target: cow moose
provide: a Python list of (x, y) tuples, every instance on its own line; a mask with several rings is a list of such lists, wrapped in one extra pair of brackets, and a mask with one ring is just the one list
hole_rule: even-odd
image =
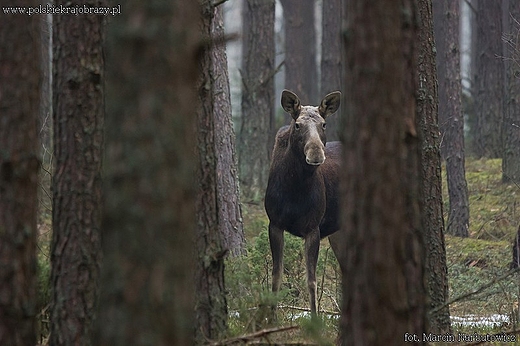
[[(265, 209), (269, 218), (269, 239), (273, 262), (272, 281), (272, 290), (275, 294), (280, 289), (283, 265), (284, 231), (304, 239), (307, 281), (310, 298), (311, 316), (316, 316), (317, 309), (316, 304), (317, 291), (316, 278), (316, 268), (321, 239), (339, 231), (338, 209), (339, 205), (339, 176), (341, 146), (339, 142), (326, 143), (325, 129), (327, 117), (336, 112), (340, 104), (341, 93), (337, 91), (326, 95), (318, 106), (302, 106), (299, 97), (291, 91), (283, 90), (281, 100), (282, 108), (292, 116), (291, 124), (281, 128), (276, 135), (265, 198)], [(339, 249), (331, 240), (332, 247), (337, 257)]]

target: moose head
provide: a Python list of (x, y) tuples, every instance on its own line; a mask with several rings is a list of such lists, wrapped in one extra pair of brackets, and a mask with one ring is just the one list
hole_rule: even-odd
[(308, 165), (317, 166), (321, 165), (325, 160), (325, 150), (326, 138), (325, 134), (326, 122), (326, 118), (330, 115), (336, 112), (340, 104), (341, 93), (338, 91), (330, 93), (324, 97), (319, 106), (302, 106), (299, 97), (294, 93), (288, 90), (283, 90), (281, 100), (281, 104), (284, 110), (290, 114), (293, 119), (290, 129), (290, 138), (292, 143), (291, 147), (298, 151), (305, 156), (305, 160)]

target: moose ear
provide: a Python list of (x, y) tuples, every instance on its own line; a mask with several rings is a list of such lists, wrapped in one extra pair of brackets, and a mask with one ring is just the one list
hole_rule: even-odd
[(300, 100), (298, 96), (294, 93), (288, 90), (284, 89), (282, 92), (281, 100), (281, 104), (284, 110), (290, 114), (291, 114), (292, 118), (296, 120), (300, 114), (301, 106)]
[(318, 109), (320, 114), (324, 119), (328, 116), (331, 115), (337, 111), (340, 105), (341, 96), (341, 92), (337, 91), (330, 93), (324, 97)]

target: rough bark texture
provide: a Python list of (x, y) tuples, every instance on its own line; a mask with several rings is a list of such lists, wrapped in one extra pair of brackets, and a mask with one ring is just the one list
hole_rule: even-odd
[(507, 63), (506, 77), (507, 97), (505, 106), (503, 134), (504, 138), (504, 148), (502, 166), (503, 175), (502, 179), (504, 183), (513, 183), (520, 184), (520, 1), (511, 0), (509, 3), (509, 31), (506, 35), (506, 49)]
[(196, 193), (196, 149), (195, 137), (196, 82), (198, 78), (198, 57), (200, 52), (199, 3), (182, 1), (125, 1), (123, 13), (113, 18), (107, 30), (107, 75), (106, 154), (102, 245), (104, 258), (102, 270), (99, 309), (93, 345), (193, 345), (194, 272), (195, 197)]
[[(441, 168), (440, 142), (437, 100), (438, 100), (437, 73), (435, 58), (435, 46), (433, 36), (433, 25), (432, 0), (418, 0), (419, 27), (416, 54), (418, 84), (417, 101), (417, 126), (421, 143), (421, 202), (422, 225), (425, 233), (426, 269), (427, 290), (429, 297), (429, 309), (435, 309), (444, 305), (448, 298), (448, 279), (444, 233)], [(437, 334), (450, 333), (451, 329), (449, 307), (447, 306), (438, 312), (429, 314), (429, 331)]]
[(275, 0), (249, 0), (244, 2), (243, 14), (242, 77), (242, 119), (239, 138), (240, 185), (244, 201), (260, 201), (266, 189), (268, 176), (270, 152), (274, 142), (273, 138), (274, 130), (274, 109), (275, 43), (274, 38)]
[(446, 166), (449, 200), (449, 205), (447, 229), (448, 233), (456, 236), (469, 237), (469, 206), (468, 189), (465, 174), (464, 120), (461, 101), (460, 62), (459, 37), (459, 1), (442, 0), (436, 1), (434, 6), (436, 13), (436, 29), (437, 61), (439, 81), (439, 115), (443, 140), (443, 154), (446, 161)]
[[(235, 147), (235, 135), (232, 122), (231, 105), (226, 49), (225, 44), (217, 44), (210, 51), (212, 62), (212, 74), (214, 78), (212, 82), (215, 108), (214, 106), (213, 113), (215, 128), (215, 139), (217, 159), (217, 191), (219, 219), (218, 227), (222, 237), (224, 247), (232, 255), (238, 255), (245, 252), (245, 240), (239, 194), (239, 180), (237, 158)], [(224, 27), (222, 6), (218, 6), (212, 22), (212, 33), (215, 38), (220, 38), (224, 36)]]
[[(341, 73), (342, 69), (341, 62), (341, 39), (342, 19), (341, 15), (342, 11), (342, 0), (328, 0), (323, 2), (322, 13), (322, 30), (321, 59), (320, 96), (322, 97), (333, 91), (341, 90)], [(341, 113), (341, 105), (335, 116), (327, 118), (327, 141), (335, 141), (339, 139), (338, 133), (339, 129), (339, 121)]]
[(197, 220), (196, 245), (198, 256), (195, 276), (196, 298), (196, 342), (201, 343), (209, 339), (218, 339), (227, 328), (227, 304), (225, 295), (224, 274), (224, 259), (228, 251), (222, 230), (222, 222), (220, 210), (221, 197), (219, 189), (219, 174), (230, 174), (230, 167), (223, 171), (219, 164), (220, 147), (218, 129), (216, 116), (218, 107), (216, 91), (221, 83), (219, 76), (222, 66), (215, 66), (219, 63), (215, 56), (221, 54), (214, 50), (224, 49), (215, 40), (215, 27), (222, 19), (221, 9), (213, 6), (211, 0), (205, 0), (202, 5), (202, 33), (208, 43), (202, 54), (199, 67), (201, 74), (198, 87), (199, 107), (197, 114), (197, 125), (198, 131), (197, 142), (199, 155), (198, 168), (199, 191), (197, 197)]
[[(36, 285), (37, 189), (39, 160), (38, 155), (38, 135), (37, 131), (40, 91), (40, 65), (39, 23), (38, 18), (20, 15), (2, 15), (0, 27), (0, 341), (1, 345), (23, 346), (36, 344), (36, 314), (37, 298)], [(34, 6), (35, 2), (25, 3)]]
[(314, 0), (281, 0), (284, 15), (285, 25), (285, 88), (291, 90), (300, 97), (302, 104), (319, 104), (317, 93), (318, 84), (316, 58), (316, 39), (314, 13)]
[[(416, 113), (416, 81), (414, 44), (416, 40), (418, 18), (414, 0), (396, 2), (383, 0), (373, 1), (352, 0), (347, 3), (346, 14), (348, 24), (344, 45), (346, 49), (346, 84), (344, 139), (344, 173), (342, 177), (343, 225), (346, 236), (346, 262), (343, 266), (343, 289), (344, 295), (341, 324), (341, 345), (402, 345), (407, 333), (421, 335), (426, 329), (426, 300), (424, 276), (424, 251), (419, 200), (420, 148), (415, 121)], [(410, 344), (423, 344), (422, 337)]]
[(502, 44), (502, 16), (501, 1), (478, 0), (478, 7), (476, 17), (477, 28), (475, 86), (476, 123), (475, 128), (471, 129), (474, 140), (474, 150), (477, 157), (497, 158), (502, 156), (502, 133), (504, 82), (504, 63), (501, 57), (503, 53)]
[[(52, 84), (51, 86), (52, 78), (52, 15), (40, 16), (41, 58), (41, 63), (42, 79), (41, 88), (40, 111), (39, 123), (40, 129), (39, 137), (40, 137), (42, 157), (42, 162), (45, 168), (50, 170), (50, 165), (46, 165), (46, 161), (50, 161), (52, 142)], [(50, 186), (47, 186), (47, 180), (44, 184), (47, 191), (50, 191)]]
[[(104, 33), (104, 17), (91, 15), (74, 16), (68, 15), (56, 15), (53, 19), (53, 105), (54, 155), (55, 164), (52, 182), (53, 198), (53, 232), (51, 254), (51, 287), (52, 291), (50, 311), (51, 322), (50, 343), (54, 345), (89, 345), (97, 300), (101, 259), (101, 178), (104, 112), (104, 59), (103, 55)], [(89, 6), (103, 6), (103, 1), (92, 1)]]

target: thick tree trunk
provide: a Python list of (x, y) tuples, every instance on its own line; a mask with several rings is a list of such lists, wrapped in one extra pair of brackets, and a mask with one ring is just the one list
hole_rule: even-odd
[(501, 1), (479, 0), (476, 18), (477, 26), (475, 86), (476, 123), (475, 128), (471, 129), (474, 137), (474, 149), (477, 157), (497, 158), (502, 156), (502, 135), (504, 80), (504, 63), (501, 57), (503, 53), (502, 44), (502, 18)]
[(199, 2), (171, 1), (134, 1), (126, 1), (122, 13), (112, 19), (107, 35), (107, 88), (105, 198), (103, 218), (103, 262), (99, 308), (93, 345), (193, 345), (195, 199), (196, 192), (196, 149), (195, 134), (196, 82), (198, 78), (198, 61), (201, 45), (199, 22)]
[(504, 147), (502, 167), (503, 174), (501, 179), (505, 183), (513, 183), (520, 184), (520, 26), (519, 22), (520, 18), (520, 1), (509, 0), (509, 32), (506, 37), (507, 58), (507, 68), (506, 75), (508, 100), (506, 99), (503, 130), (504, 140)]
[(435, 3), (434, 7), (436, 12), (436, 37), (439, 78), (439, 114), (443, 139), (443, 154), (446, 161), (449, 201), (447, 232), (456, 236), (469, 237), (469, 206), (468, 189), (465, 174), (464, 121), (462, 111), (461, 96), (459, 40), (459, 1), (442, 0)]
[[(37, 129), (40, 93), (40, 61), (39, 22), (37, 17), (20, 15), (2, 15), (0, 27), (0, 218), (0, 345), (23, 346), (36, 344), (36, 312), (37, 300), (36, 283), (37, 195), (39, 157), (38, 152), (38, 134)], [(34, 6), (36, 2), (32, 1), (26, 5)]]
[(197, 217), (198, 221), (196, 237), (196, 244), (198, 255), (197, 266), (195, 275), (196, 299), (196, 341), (201, 343), (207, 340), (217, 339), (223, 334), (227, 327), (227, 306), (224, 281), (224, 258), (230, 249), (227, 245), (224, 220), (220, 211), (223, 196), (220, 181), (221, 175), (232, 174), (233, 167), (229, 165), (224, 168), (220, 156), (223, 148), (219, 140), (225, 133), (219, 133), (222, 129), (218, 124), (217, 113), (221, 116), (230, 116), (219, 112), (219, 97), (216, 92), (222, 87), (222, 83), (227, 83), (221, 77), (223, 66), (223, 60), (215, 58), (222, 54), (223, 46), (218, 45), (219, 32), (216, 28), (222, 20), (221, 8), (214, 7), (211, 0), (205, 0), (202, 5), (202, 33), (208, 43), (203, 52), (200, 63), (201, 78), (198, 86), (199, 108), (197, 113), (198, 145), (199, 158), (198, 169), (199, 189), (197, 203)]
[[(440, 144), (437, 99), (438, 101), (437, 75), (433, 29), (432, 0), (418, 0), (419, 28), (417, 39), (416, 59), (418, 75), (417, 86), (419, 84), (417, 102), (417, 125), (421, 142), (421, 201), (422, 225), (425, 233), (426, 265), (426, 276), (430, 310), (444, 305), (448, 298), (448, 282), (444, 233)], [(447, 306), (437, 312), (429, 314), (429, 331), (437, 334), (450, 333), (451, 329), (449, 307)]]
[[(104, 33), (104, 17), (91, 15), (78, 16), (56, 15), (53, 19), (53, 114), (55, 170), (52, 182), (53, 198), (53, 233), (51, 255), (51, 278), (52, 286), (50, 343), (54, 345), (69, 345), (76, 344), (89, 345), (97, 300), (101, 259), (101, 178), (104, 114), (104, 59), (103, 55)], [(103, 6), (103, 1), (92, 1), (91, 6)]]
[[(217, 165), (216, 169), (217, 179), (218, 227), (222, 237), (224, 248), (232, 255), (238, 255), (245, 252), (245, 243), (241, 207), (239, 197), (239, 181), (237, 157), (235, 147), (235, 135), (232, 122), (231, 105), (226, 49), (224, 44), (217, 44), (210, 51), (212, 62), (212, 75), (215, 79), (212, 81), (214, 100), (213, 114), (215, 127), (215, 137)], [(222, 6), (218, 6), (211, 24), (213, 38), (220, 38), (224, 36), (224, 27)]]
[(316, 39), (314, 13), (314, 0), (280, 0), (283, 7), (284, 18), (285, 22), (285, 88), (291, 90), (299, 96), (303, 104), (318, 104), (317, 88), (318, 84), (316, 56)]
[[(342, 0), (328, 0), (323, 2), (322, 15), (322, 31), (321, 54), (321, 59), (320, 96), (322, 97), (329, 93), (337, 90), (341, 90), (341, 73), (342, 69), (341, 62), (341, 39), (342, 19), (341, 15), (342, 11)], [(327, 118), (327, 128), (326, 132), (328, 141), (334, 141), (339, 139), (339, 120), (341, 113), (341, 106), (334, 117)]]
[(270, 153), (272, 149), (274, 130), (274, 108), (275, 47), (274, 36), (275, 0), (249, 0), (244, 2), (243, 14), (242, 77), (242, 119), (238, 146), (240, 169), (240, 181), (242, 196), (245, 201), (260, 201), (263, 197), (267, 184)]
[[(341, 344), (346, 345), (403, 345), (403, 337), (420, 336), (426, 329), (426, 297), (424, 283), (424, 251), (419, 200), (419, 167), (420, 153), (418, 133), (415, 122), (416, 102), (415, 45), (418, 21), (415, 0), (396, 2), (383, 0), (368, 2), (360, 0), (348, 1), (346, 12), (349, 25), (345, 35), (346, 67), (349, 78), (345, 78), (346, 108), (344, 162), (345, 173), (342, 177), (343, 223), (346, 241), (346, 261), (343, 265), (343, 290), (344, 294), (341, 325)], [(423, 344), (422, 337), (413, 344)]]

